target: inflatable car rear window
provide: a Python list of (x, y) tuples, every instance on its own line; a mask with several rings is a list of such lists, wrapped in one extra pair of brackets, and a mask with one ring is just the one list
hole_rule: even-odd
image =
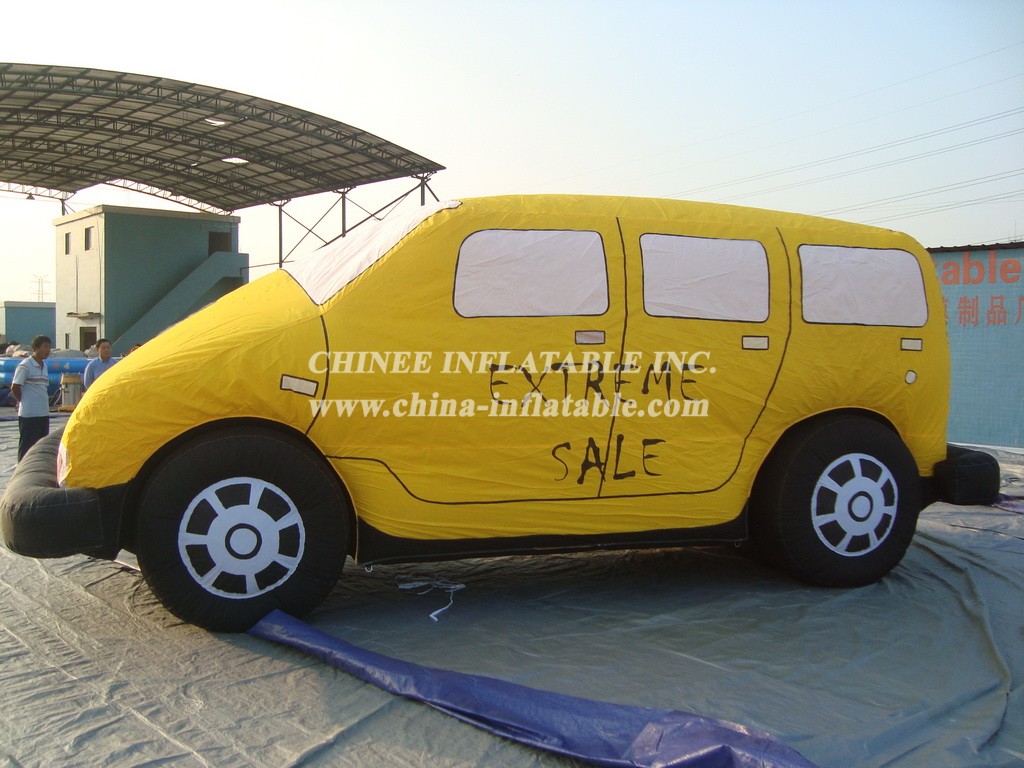
[(131, 355), (89, 389), (61, 436), (44, 441), (20, 466), (2, 501), (2, 528), (10, 549), (34, 557), (135, 552), (153, 592), (179, 617), (214, 630), (244, 630), (275, 607), (299, 615), (317, 605), (332, 588), (348, 555), (363, 563), (619, 547), (652, 547), (747, 540), (789, 574), (817, 585), (854, 586), (880, 579), (900, 561), (913, 535), (919, 510), (938, 494), (951, 501), (987, 502), (998, 490), (998, 468), (985, 454), (946, 451), (949, 363), (941, 296), (928, 254), (912, 238), (892, 231), (798, 215), (682, 201), (601, 197), (539, 196), (472, 199), (423, 207), (355, 232), (301, 264), (260, 278), (178, 324)]

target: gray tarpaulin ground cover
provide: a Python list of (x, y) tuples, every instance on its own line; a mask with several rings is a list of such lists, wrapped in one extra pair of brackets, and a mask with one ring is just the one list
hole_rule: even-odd
[[(514, 558), (364, 569), (351, 565), (327, 603), (307, 618), (311, 626), (373, 651), (415, 663), (504, 679), (539, 689), (636, 706), (685, 710), (767, 731), (822, 766), (1007, 766), (1024, 764), (1024, 512), (1007, 509), (934, 505), (923, 513), (915, 540), (902, 565), (880, 584), (854, 590), (822, 590), (795, 583), (739, 556), (731, 548)], [(0, 765), (397, 766), (563, 766), (574, 762), (493, 737), (420, 704), (397, 698), (297, 652), (247, 635), (216, 635), (180, 623), (158, 606), (127, 555), (123, 564), (74, 558), (35, 562), (0, 549)], [(0, 487), (14, 469), (17, 423), (0, 420)], [(999, 453), (1008, 494), (1024, 493), (1024, 454)], [(428, 589), (431, 583), (464, 584), (461, 590)]]

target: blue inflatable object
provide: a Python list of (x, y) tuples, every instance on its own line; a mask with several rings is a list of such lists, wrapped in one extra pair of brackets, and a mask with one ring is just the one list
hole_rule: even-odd
[[(48, 380), (48, 394), (52, 405), (56, 404), (59, 398), (61, 378), (64, 373), (83, 375), (86, 367), (91, 360), (82, 356), (81, 358), (47, 358)], [(10, 386), (13, 380), (14, 371), (23, 358), (0, 358), (0, 405), (14, 406), (14, 401), (10, 394)]]
[(364, 650), (318, 630), (280, 611), (274, 611), (251, 629), (250, 634), (302, 650), (351, 675), (394, 694), (427, 704), (490, 733), (539, 749), (605, 766), (639, 768), (815, 768), (813, 763), (764, 732), (686, 712), (619, 705), (533, 689), (497, 679), (420, 666)]

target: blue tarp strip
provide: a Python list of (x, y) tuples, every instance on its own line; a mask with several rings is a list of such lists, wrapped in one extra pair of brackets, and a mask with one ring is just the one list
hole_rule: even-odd
[(255, 636), (297, 648), (385, 691), (427, 704), (493, 734), (543, 750), (605, 766), (643, 768), (816, 768), (792, 748), (765, 733), (739, 725), (684, 712), (613, 704), (534, 689), (493, 678), (426, 667), (398, 660), (356, 647), (276, 610), (249, 631)]
[(1019, 514), (1024, 513), (1024, 498), (1000, 493), (997, 501), (992, 506), (1002, 509), (1006, 511), (1014, 512)]

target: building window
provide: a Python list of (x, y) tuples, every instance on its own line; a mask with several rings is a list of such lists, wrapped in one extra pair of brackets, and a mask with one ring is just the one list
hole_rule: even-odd
[(64, 235), (64, 254), (70, 254), (71, 250), (71, 233), (67, 231)]
[(208, 232), (208, 256), (216, 252), (232, 252), (231, 232)]
[(92, 346), (96, 344), (98, 337), (98, 330), (96, 326), (85, 326), (79, 328), (80, 341), (79, 342), (79, 349), (83, 351), (89, 350)]
[(88, 251), (92, 249), (93, 243), (93, 235), (94, 227), (86, 227), (84, 231), (84, 249)]

